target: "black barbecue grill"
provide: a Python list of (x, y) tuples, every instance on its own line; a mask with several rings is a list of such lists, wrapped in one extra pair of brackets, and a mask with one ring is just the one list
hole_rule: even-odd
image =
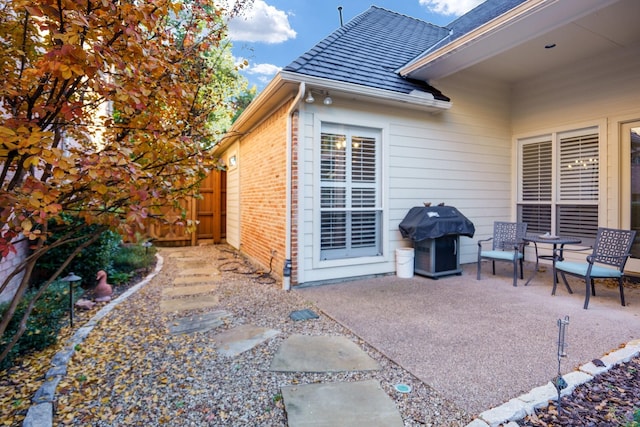
[(434, 278), (446, 275), (461, 274), (459, 247), (460, 236), (474, 237), (475, 229), (474, 224), (454, 207), (450, 206), (432, 206), (428, 207), (413, 207), (398, 226), (403, 237), (411, 239), (414, 244), (415, 254), (414, 269), (415, 273)]

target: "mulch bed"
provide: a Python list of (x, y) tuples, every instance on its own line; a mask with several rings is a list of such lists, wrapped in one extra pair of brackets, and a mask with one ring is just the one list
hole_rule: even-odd
[[(598, 375), (591, 381), (576, 387), (572, 394), (561, 398), (559, 406), (556, 401), (547, 407), (536, 410), (535, 414), (518, 422), (521, 427), (546, 426), (579, 426), (608, 427), (613, 426), (640, 427), (640, 357), (636, 357), (629, 362), (615, 366), (603, 373)], [(624, 282), (625, 288), (635, 288), (640, 287), (640, 277), (626, 276)], [(611, 281), (605, 285), (617, 288), (617, 282)]]
[(560, 405), (554, 404), (536, 411), (534, 415), (530, 416), (519, 422), (519, 426), (593, 426), (603, 427), (616, 426), (635, 427), (640, 426), (640, 357), (636, 357), (629, 362), (615, 366), (606, 372), (596, 376), (594, 380), (576, 387), (572, 394), (561, 398)]

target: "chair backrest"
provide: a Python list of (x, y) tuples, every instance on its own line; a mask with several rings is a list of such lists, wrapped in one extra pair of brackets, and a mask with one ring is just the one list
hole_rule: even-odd
[(493, 248), (495, 250), (512, 250), (515, 244), (521, 243), (526, 234), (527, 227), (527, 223), (521, 222), (502, 222), (494, 221)]
[(632, 230), (626, 230), (606, 228), (598, 228), (597, 234), (592, 255), (593, 261), (600, 263), (614, 266), (618, 268), (622, 271), (626, 263), (635, 237), (636, 231)]

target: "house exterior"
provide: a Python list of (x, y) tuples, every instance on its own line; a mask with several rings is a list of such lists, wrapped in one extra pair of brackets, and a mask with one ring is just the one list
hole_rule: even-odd
[[(395, 249), (413, 244), (401, 236), (398, 226), (410, 208), (428, 201), (454, 206), (475, 224), (475, 238), (460, 238), (460, 263), (476, 262), (476, 239), (491, 236), (494, 220), (526, 220), (531, 232), (578, 236), (587, 244), (594, 238), (598, 226), (640, 229), (639, 147), (640, 113), (640, 28), (636, 24), (640, 3), (635, 0), (489, 0), (444, 28), (373, 6), (345, 24), (282, 70), (246, 109), (217, 149), (227, 167), (226, 242), (281, 276), (289, 259), (292, 273), (283, 277), (283, 287), (341, 280), (396, 272)], [(640, 245), (636, 244), (626, 271), (640, 273)]]

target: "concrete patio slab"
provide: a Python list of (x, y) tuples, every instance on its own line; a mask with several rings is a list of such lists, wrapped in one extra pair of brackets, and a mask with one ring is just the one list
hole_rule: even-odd
[(167, 298), (184, 296), (188, 296), (200, 294), (204, 294), (212, 292), (216, 290), (217, 286), (214, 284), (200, 284), (202, 285), (186, 286), (182, 286), (171, 288), (162, 288), (162, 297)]
[(337, 426), (396, 427), (404, 426), (403, 421), (393, 402), (383, 390), (377, 380), (323, 384), (312, 384), (281, 387), (289, 427), (333, 427)]
[(378, 370), (379, 366), (377, 362), (350, 340), (343, 336), (316, 336), (292, 335), (283, 342), (272, 360), (270, 367), (271, 371), (296, 372), (332, 372), (366, 370)]
[(539, 272), (527, 287), (522, 286), (532, 272), (531, 262), (525, 266), (525, 280), (518, 280), (518, 287), (512, 287), (511, 272), (500, 263), (494, 277), (488, 265), (481, 280), (476, 280), (476, 265), (464, 265), (462, 275), (446, 276), (436, 280), (417, 275), (408, 279), (389, 276), (297, 289), (305, 298), (314, 302), (322, 312), (348, 328), (365, 341), (468, 412), (478, 414), (549, 382), (557, 373), (558, 320), (569, 315), (570, 321), (567, 332), (568, 354), (562, 361), (561, 369), (563, 375), (596, 358), (600, 358), (630, 341), (638, 339), (640, 328), (640, 288), (625, 289), (627, 306), (621, 306), (617, 288), (596, 284), (597, 297), (592, 297), (588, 310), (583, 309), (585, 283), (570, 279), (574, 293), (569, 295), (564, 286), (559, 286), (555, 296), (551, 296), (552, 278), (551, 269)]
[(174, 312), (208, 308), (217, 306), (219, 302), (219, 297), (216, 295), (198, 295), (189, 297), (164, 300), (161, 301), (160, 305), (162, 312)]
[(232, 314), (224, 310), (218, 310), (207, 313), (185, 317), (175, 320), (169, 327), (170, 333), (175, 335), (199, 332), (204, 332), (218, 327), (224, 324), (224, 318), (232, 316), (230, 315)]
[(212, 338), (216, 342), (217, 351), (221, 354), (228, 357), (234, 357), (246, 351), (279, 334), (281, 332), (276, 330), (249, 325), (241, 325), (224, 332), (216, 335)]

